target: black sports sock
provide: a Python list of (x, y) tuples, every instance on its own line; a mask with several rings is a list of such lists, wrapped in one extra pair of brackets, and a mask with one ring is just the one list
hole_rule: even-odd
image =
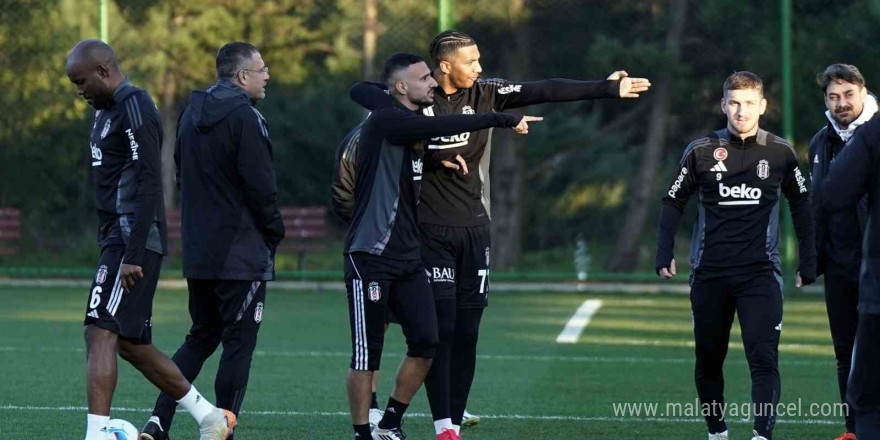
[(369, 440), (372, 438), (371, 435), (370, 427), (369, 423), (361, 425), (353, 425), (354, 430), (355, 434), (355, 439), (364, 440)]
[(390, 396), (389, 399), (388, 404), (382, 419), (379, 424), (379, 428), (385, 429), (400, 428), (401, 420), (408, 406), (408, 404), (400, 402)]
[(372, 392), (372, 397), (370, 409), (377, 409), (379, 408), (377, 400), (377, 394), (376, 392)]

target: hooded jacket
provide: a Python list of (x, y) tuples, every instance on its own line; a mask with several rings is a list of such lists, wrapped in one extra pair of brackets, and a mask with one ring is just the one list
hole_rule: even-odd
[[(813, 211), (818, 259), (817, 273), (821, 275), (830, 269), (841, 275), (857, 278), (861, 262), (862, 238), (866, 224), (868, 212), (867, 197), (863, 197), (849, 208), (834, 212), (826, 212), (817, 204), (813, 204)], [(828, 171), (831, 164), (840, 154), (850, 138), (844, 141), (838, 133), (830, 113), (825, 112), (829, 122), (815, 134), (810, 143), (808, 159), (811, 179), (814, 189), (821, 184)], [(853, 132), (858, 132), (863, 124), (872, 119), (877, 112), (877, 103), (873, 95), (869, 95), (864, 107), (863, 113), (850, 127)]]
[(229, 82), (221, 81), (205, 91), (192, 91), (189, 104), (179, 119), (175, 152), (177, 179), (181, 194), (181, 207), (184, 278), (243, 280), (274, 280), (274, 263), (275, 249), (284, 236), (284, 225), (278, 208), (272, 148), (265, 119), (252, 105), (246, 91)]

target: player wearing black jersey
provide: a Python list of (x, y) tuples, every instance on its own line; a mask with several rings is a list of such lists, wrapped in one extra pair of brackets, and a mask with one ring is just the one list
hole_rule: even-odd
[(176, 399), (200, 424), (201, 440), (225, 440), (235, 424), (235, 417), (227, 411), (216, 408), (199, 394), (172, 361), (151, 344), (152, 303), (166, 246), (165, 220), (160, 168), (160, 148), (162, 141), (161, 119), (148, 92), (131, 85), (120, 71), (114, 50), (99, 40), (83, 40), (74, 47), (67, 59), (66, 72), (70, 81), (76, 85), (78, 94), (97, 110), (90, 138), (91, 167), (94, 180), (98, 215), (98, 239), (101, 250), (99, 265), (87, 304), (84, 330), (87, 348), (87, 380), (88, 410), (86, 440), (110, 440), (116, 437), (107, 432), (112, 397), (117, 381), (117, 352), (161, 390)]
[[(428, 143), (425, 155), (425, 170), (418, 214), (422, 243), (421, 256), (431, 275), (438, 316), (440, 344), (426, 383), (426, 387), (438, 437), (450, 429), (459, 432), (475, 369), (478, 332), (483, 310), (488, 305), (490, 237), (489, 168), (491, 130), (463, 131), (452, 135), (433, 137)], [(510, 82), (503, 80), (478, 80), (481, 74), (480, 54), (475, 41), (462, 32), (451, 30), (435, 36), (430, 49), (435, 68), (433, 75), (438, 84), (432, 106), (423, 109), (424, 115), (479, 114), (543, 103), (602, 98), (633, 98), (650, 87), (649, 81), (642, 78), (629, 78), (625, 71), (615, 72), (605, 81), (579, 81), (567, 79), (553, 79), (531, 82)], [(367, 106), (376, 95), (365, 90), (360, 101)]]
[[(503, 113), (489, 113), (481, 115), (456, 115), (440, 118), (429, 118), (416, 114), (418, 110), (431, 103), (436, 84), (423, 58), (410, 54), (395, 54), (386, 61), (382, 77), (390, 92), (386, 103), (371, 114), (361, 128), (357, 157), (352, 218), (345, 245), (345, 276), (348, 293), (353, 353), (347, 383), (352, 420), (356, 438), (365, 438), (370, 435), (375, 439), (390, 440), (404, 438), (400, 428), (400, 420), (411, 398), (420, 386), (428, 370), (438, 342), (437, 319), (426, 269), (421, 262), (416, 219), (417, 200), (424, 168), (422, 158), (426, 138), (493, 127), (510, 127), (526, 133), (528, 122), (540, 118), (520, 117)], [(386, 306), (391, 309), (400, 322), (408, 345), (407, 355), (399, 368), (394, 388), (384, 415), (377, 428), (370, 434), (368, 420), (372, 372), (378, 369), (383, 343)]]
[(670, 278), (676, 274), (673, 248), (676, 231), (685, 206), (691, 195), (699, 194), (698, 216), (693, 233), (691, 256), (691, 299), (696, 347), (695, 381), (700, 400), (705, 408), (710, 440), (727, 440), (727, 428), (720, 410), (724, 404), (722, 366), (727, 353), (731, 326), (735, 312), (739, 317), (743, 341), (752, 377), (752, 399), (755, 406), (753, 440), (771, 439), (781, 389), (778, 370), (778, 346), (782, 325), (782, 274), (778, 251), (778, 220), (782, 193), (788, 198), (799, 245), (799, 267), (795, 286), (811, 283), (815, 278), (816, 257), (809, 195), (793, 148), (784, 140), (759, 128), (759, 119), (766, 109), (761, 78), (751, 72), (736, 72), (725, 81), (721, 106), (727, 117), (727, 127), (693, 141), (686, 149), (679, 168), (663, 201), (659, 224), (656, 269), (661, 278)]

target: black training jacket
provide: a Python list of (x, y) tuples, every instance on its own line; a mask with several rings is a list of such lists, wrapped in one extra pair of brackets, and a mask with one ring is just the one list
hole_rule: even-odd
[(805, 282), (810, 284), (815, 278), (816, 255), (809, 193), (793, 148), (783, 139), (763, 130), (744, 140), (732, 136), (726, 128), (709, 134), (694, 141), (687, 147), (670, 186), (663, 200), (659, 225), (656, 270), (669, 266), (672, 259), (675, 235), (685, 206), (692, 195), (698, 195), (698, 218), (693, 230), (691, 256), (692, 279), (734, 275), (770, 269), (781, 276), (778, 242), (780, 209), (783, 195), (788, 199), (799, 246), (799, 270)]
[(831, 165), (827, 174), (823, 179), (815, 196), (819, 205), (829, 212), (834, 212), (849, 209), (863, 196), (867, 194), (869, 211), (862, 246), (862, 259), (860, 272), (859, 313), (880, 314), (880, 234), (880, 171), (880, 117), (874, 117), (859, 128)]
[(141, 266), (145, 249), (162, 254), (166, 253), (166, 227), (161, 172), (161, 156), (160, 151), (163, 135), (161, 121), (156, 106), (147, 92), (134, 86), (126, 79), (116, 89), (110, 102), (106, 108), (97, 111), (90, 137), (91, 164), (96, 196), (98, 220), (98, 241), (100, 246), (125, 245), (123, 263)]
[(431, 118), (419, 114), (405, 107), (372, 83), (358, 83), (351, 91), (353, 99), (362, 92), (373, 96), (370, 115), (362, 124), (357, 152), (353, 213), (345, 247), (345, 253), (363, 252), (399, 260), (420, 259), (420, 244), (416, 221), (416, 213), (423, 170), (423, 154), (427, 138), (493, 127), (515, 127), (522, 117), (503, 113), (487, 113), (479, 115), (455, 115)]
[(244, 280), (270, 280), (274, 278), (275, 249), (284, 236), (284, 225), (278, 208), (272, 147), (265, 119), (252, 105), (244, 90), (228, 82), (222, 81), (203, 92), (191, 92), (189, 104), (179, 119), (175, 155), (181, 198), (181, 207), (184, 274), (186, 278)]
[[(866, 197), (863, 197), (852, 206), (837, 212), (826, 212), (817, 203), (812, 204), (816, 236), (816, 245), (818, 256), (817, 274), (821, 275), (830, 267), (838, 273), (854, 278), (858, 277), (861, 260), (862, 239), (866, 223), (868, 210)], [(828, 167), (846, 145), (830, 123), (818, 131), (811, 140), (808, 156), (812, 186), (815, 193), (827, 173)], [(860, 131), (861, 126), (855, 130)]]

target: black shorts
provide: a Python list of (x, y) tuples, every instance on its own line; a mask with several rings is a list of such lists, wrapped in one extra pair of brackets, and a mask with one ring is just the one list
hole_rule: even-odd
[(471, 227), (455, 227), (426, 224), (420, 224), (422, 243), (421, 252), (422, 260), (430, 273), (435, 300), (455, 299), (458, 308), (485, 308), (488, 304), (489, 284), (490, 224)]
[(392, 312), (400, 324), (408, 345), (407, 356), (433, 358), (438, 341), (437, 318), (430, 283), (424, 266), (420, 260), (396, 260), (359, 252), (345, 255), (345, 280), (348, 299), (352, 344), (352, 356), (350, 368), (360, 371), (374, 371), (379, 369), (388, 311)]
[(133, 288), (126, 292), (122, 287), (119, 269), (125, 252), (124, 246), (109, 246), (102, 249), (96, 274), (88, 298), (84, 325), (95, 325), (118, 334), (120, 338), (139, 344), (151, 344), (151, 326), (152, 304), (158, 281), (163, 258), (161, 254), (149, 250), (145, 251), (142, 266), (144, 278), (138, 280)]

